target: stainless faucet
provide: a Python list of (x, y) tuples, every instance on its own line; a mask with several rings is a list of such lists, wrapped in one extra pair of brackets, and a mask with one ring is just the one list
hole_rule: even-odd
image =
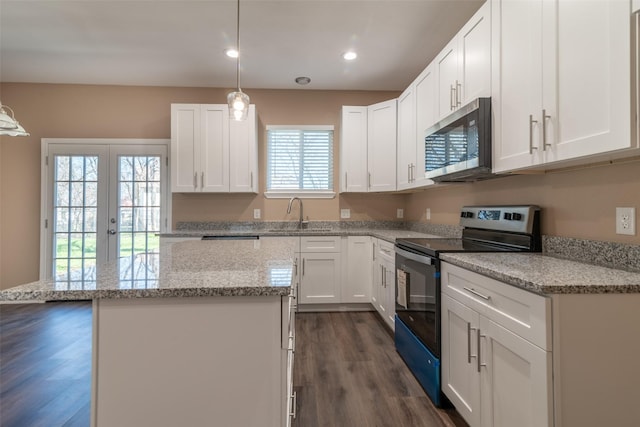
[(299, 227), (302, 228), (303, 222), (303, 203), (301, 199), (297, 197), (292, 197), (289, 201), (287, 210), (287, 214), (290, 214), (292, 209), (292, 205), (294, 201), (294, 200), (298, 200), (300, 209), (299, 220)]

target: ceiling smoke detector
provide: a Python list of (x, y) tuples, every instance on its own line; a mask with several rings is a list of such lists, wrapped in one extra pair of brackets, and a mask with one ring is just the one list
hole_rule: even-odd
[(305, 85), (309, 84), (311, 80), (310, 78), (305, 76), (303, 76), (295, 78), (295, 82), (300, 85)]

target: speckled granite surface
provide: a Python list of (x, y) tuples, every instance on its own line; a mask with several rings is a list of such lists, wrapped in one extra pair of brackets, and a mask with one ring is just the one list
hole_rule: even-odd
[(547, 236), (543, 236), (543, 251), (545, 254), (571, 260), (608, 267), (640, 272), (640, 246), (619, 243), (587, 240), (563, 237)]
[(640, 273), (598, 266), (539, 254), (523, 253), (454, 253), (450, 254), (442, 254), (441, 259), (447, 262), (492, 278), (530, 291), (542, 294), (580, 294), (589, 293), (593, 294), (614, 293), (640, 293)]
[[(403, 223), (388, 221), (327, 221), (325, 222), (311, 222), (301, 229), (296, 222), (243, 222), (239, 223), (223, 222), (179, 223), (174, 232), (160, 234), (161, 237), (200, 237), (208, 235), (215, 236), (293, 236), (316, 235), (343, 236), (372, 236), (393, 243), (399, 238), (426, 237), (443, 237), (434, 233), (428, 233), (402, 228)], [(260, 224), (254, 227), (250, 224)]]
[(0, 291), (0, 301), (53, 300), (69, 300), (107, 298), (166, 297), (220, 296), (283, 296), (289, 294), (292, 280), (294, 254), (300, 239), (281, 237), (254, 240), (198, 241), (163, 243), (157, 254), (140, 254), (133, 258), (125, 258), (99, 266), (95, 271), (84, 271), (85, 279), (40, 281)]

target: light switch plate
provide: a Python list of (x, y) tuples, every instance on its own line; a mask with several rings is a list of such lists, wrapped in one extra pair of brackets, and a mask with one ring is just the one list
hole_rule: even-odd
[(402, 219), (403, 217), (403, 209), (397, 209), (397, 218)]
[(253, 216), (254, 219), (260, 219), (261, 217), (261, 210), (259, 209), (254, 209)]
[(635, 207), (616, 207), (616, 233), (623, 235), (635, 235)]
[(340, 212), (340, 218), (343, 219), (349, 219), (350, 217), (350, 209), (341, 209)]

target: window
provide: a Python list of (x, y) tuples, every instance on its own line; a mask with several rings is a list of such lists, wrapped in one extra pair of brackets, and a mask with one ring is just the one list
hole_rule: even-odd
[(267, 192), (276, 197), (280, 194), (285, 197), (291, 194), (301, 194), (313, 197), (333, 196), (333, 126), (267, 126), (268, 137), (267, 156)]

